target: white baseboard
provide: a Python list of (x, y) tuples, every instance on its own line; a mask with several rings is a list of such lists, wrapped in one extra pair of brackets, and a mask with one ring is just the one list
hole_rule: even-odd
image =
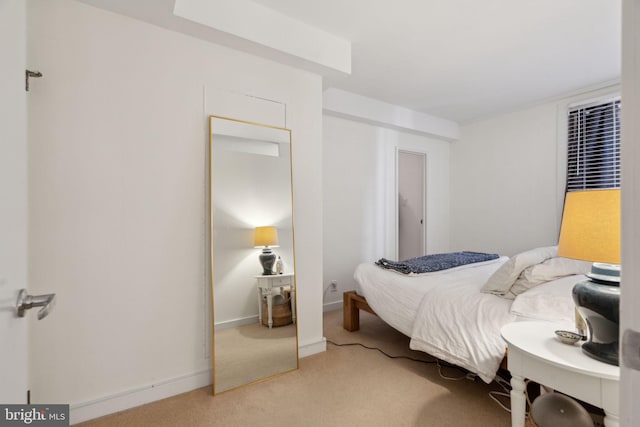
[(299, 344), (298, 354), (300, 359), (314, 354), (321, 353), (326, 351), (326, 338), (322, 337), (321, 341), (311, 343), (303, 344)]
[[(201, 371), (175, 378), (169, 379), (152, 384), (128, 390), (93, 400), (70, 405), (70, 424), (75, 424), (118, 412), (128, 409), (211, 385), (212, 381), (212, 373), (209, 368)], [(320, 341), (300, 345), (298, 353), (301, 358), (326, 351), (326, 338), (322, 337)]]
[(343, 301), (334, 301), (336, 302), (331, 302), (323, 304), (323, 312), (338, 310), (342, 309)]
[(258, 315), (256, 315), (243, 318), (234, 319), (232, 320), (219, 322), (215, 324), (215, 331), (221, 330), (238, 327), (252, 324), (259, 323)]
[(169, 397), (194, 390), (212, 384), (212, 374), (210, 368), (202, 371), (176, 378), (170, 379), (157, 383), (133, 389), (90, 401), (70, 405), (70, 424), (75, 424), (138, 406)]

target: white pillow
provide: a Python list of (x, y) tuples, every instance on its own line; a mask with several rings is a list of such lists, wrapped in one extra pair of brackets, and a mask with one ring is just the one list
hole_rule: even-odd
[(572, 290), (575, 284), (588, 279), (582, 275), (572, 275), (544, 283), (517, 296), (514, 300), (510, 308), (510, 313), (524, 318), (557, 322), (567, 322), (575, 324), (575, 305), (572, 298)]
[(530, 266), (540, 263), (550, 258), (557, 256), (557, 246), (543, 247), (530, 250), (516, 255), (512, 257), (496, 271), (493, 274), (482, 287), (481, 292), (490, 293), (501, 296), (505, 295), (509, 290), (523, 270)]
[(528, 290), (543, 283), (551, 281), (565, 276), (589, 273), (591, 266), (591, 262), (582, 261), (559, 257), (555, 257), (545, 260), (544, 262), (530, 266), (524, 269), (504, 297), (511, 299)]

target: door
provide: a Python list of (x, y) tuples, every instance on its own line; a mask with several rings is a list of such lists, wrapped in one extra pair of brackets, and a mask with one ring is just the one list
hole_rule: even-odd
[(0, 404), (23, 404), (27, 402), (26, 394), (28, 386), (27, 320), (16, 316), (15, 306), (19, 289), (27, 287), (27, 133), (25, 80), (26, 48), (26, 3), (22, 0), (0, 0), (0, 51), (2, 55), (0, 62), (0, 158), (0, 237), (0, 311)]
[(425, 193), (426, 155), (422, 153), (403, 151), (398, 151), (398, 251), (399, 261), (423, 255), (426, 253), (425, 242)]
[(640, 407), (637, 403), (640, 386), (640, 343), (636, 340), (629, 340), (628, 331), (640, 332), (640, 314), (638, 310), (638, 301), (640, 301), (640, 265), (637, 261), (640, 257), (640, 225), (637, 220), (640, 207), (640, 175), (636, 172), (640, 159), (640, 124), (637, 119), (640, 112), (640, 81), (637, 76), (640, 72), (640, 0), (625, 0), (623, 4), (622, 23), (623, 28), (622, 69), (622, 122), (621, 126), (622, 172), (622, 245), (620, 330), (622, 334), (622, 355), (620, 397), (621, 402), (620, 426), (637, 426), (640, 421)]

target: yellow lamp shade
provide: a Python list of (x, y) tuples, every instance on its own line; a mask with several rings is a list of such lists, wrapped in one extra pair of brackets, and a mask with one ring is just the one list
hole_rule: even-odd
[(614, 264), (620, 264), (620, 189), (615, 189), (568, 192), (566, 196), (558, 247), (558, 256), (594, 262)]
[(254, 242), (255, 247), (276, 247), (278, 244), (278, 237), (277, 228), (273, 226), (265, 226), (261, 227), (255, 227)]

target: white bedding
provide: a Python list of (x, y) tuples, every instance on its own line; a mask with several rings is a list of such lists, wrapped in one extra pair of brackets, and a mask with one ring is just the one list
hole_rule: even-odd
[(453, 283), (461, 282), (465, 283), (476, 278), (484, 283), (492, 273), (508, 260), (508, 257), (501, 257), (494, 260), (466, 265), (447, 270), (410, 276), (404, 275), (391, 270), (383, 269), (373, 264), (361, 264), (355, 269), (354, 277), (358, 285), (357, 292), (365, 297), (368, 303), (384, 321), (407, 336), (411, 336), (414, 322), (421, 302), (426, 292), (436, 285), (446, 286)]
[[(494, 271), (507, 261), (507, 256), (495, 260), (463, 266), (438, 272), (408, 276), (370, 264), (360, 264), (353, 275), (359, 286), (358, 293), (364, 296), (369, 304), (382, 320), (411, 338), (410, 347), (427, 353), (475, 373), (487, 383), (493, 381), (505, 352), (506, 345), (500, 335), (500, 328), (510, 322), (535, 318), (537, 309), (541, 310), (539, 318), (546, 320), (560, 320), (569, 324), (573, 310), (570, 293), (572, 285), (585, 277), (580, 275), (559, 279), (557, 288), (552, 281), (538, 287), (548, 286), (552, 293), (534, 288), (520, 295), (514, 301), (479, 291)], [(522, 311), (511, 310), (512, 304)]]
[(572, 298), (572, 290), (575, 284), (588, 279), (583, 275), (572, 275), (544, 283), (521, 294), (516, 297), (511, 306), (510, 311), (524, 320), (541, 320), (552, 321), (558, 323), (564, 323), (569, 330), (575, 326), (575, 305)]
[(411, 335), (410, 348), (426, 352), (436, 357), (467, 369), (477, 374), (483, 380), (489, 384), (493, 380), (505, 353), (506, 345), (499, 332), (503, 325), (517, 320), (516, 316), (510, 313), (511, 300), (480, 292), (484, 281), (475, 279), (470, 282), (457, 282), (448, 286), (435, 286), (425, 295), (419, 308)]

